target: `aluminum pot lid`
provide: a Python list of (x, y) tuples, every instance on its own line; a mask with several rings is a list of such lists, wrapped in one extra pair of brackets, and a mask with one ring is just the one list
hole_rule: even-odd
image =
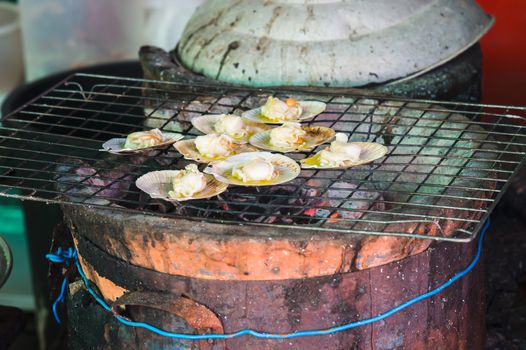
[(389, 82), (410, 78), (423, 73), (455, 57), (477, 42), (493, 23), (494, 19), (486, 13), (472, 0), (275, 0), (209, 0), (196, 11), (186, 26), (178, 46), (174, 53), (181, 62), (195, 72), (226, 82), (256, 86), (321, 86), (346, 87)]

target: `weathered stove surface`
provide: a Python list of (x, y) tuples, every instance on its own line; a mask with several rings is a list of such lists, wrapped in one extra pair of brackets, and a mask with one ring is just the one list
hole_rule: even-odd
[(248, 0), (225, 0), (220, 2), (208, 1), (198, 8), (187, 24), (179, 43), (173, 54), (193, 71), (221, 81), (258, 86), (302, 85), (307, 86), (362, 86), (371, 83), (382, 83), (420, 74), (449, 60), (465, 50), (474, 43), (490, 28), (493, 21), (473, 0), (398, 0), (394, 6), (391, 1), (313, 0), (302, 2), (295, 0), (268, 1)]

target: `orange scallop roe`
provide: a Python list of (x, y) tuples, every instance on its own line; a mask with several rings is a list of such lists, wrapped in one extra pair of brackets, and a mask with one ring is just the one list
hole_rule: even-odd
[(156, 136), (152, 135), (146, 135), (139, 137), (140, 142), (141, 141), (145, 141), (153, 139), (154, 140), (159, 143), (161, 143), (163, 140)]
[(284, 102), (286, 103), (288, 107), (293, 107), (297, 106), (298, 102), (294, 99), (293, 98), (289, 98)]

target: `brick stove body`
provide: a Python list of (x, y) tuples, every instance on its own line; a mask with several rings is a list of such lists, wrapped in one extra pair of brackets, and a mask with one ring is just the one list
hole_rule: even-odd
[[(396, 237), (366, 237), (331, 234), (297, 234), (294, 230), (254, 229), (138, 215), (73, 206), (63, 206), (65, 217), (74, 239), (84, 271), (105, 298), (111, 302), (131, 291), (146, 293), (148, 300), (155, 300), (160, 293), (175, 304), (179, 297), (187, 298), (215, 314), (214, 321), (193, 318), (174, 311), (159, 301), (154, 305), (147, 302), (130, 302), (127, 308), (133, 320), (149, 322), (165, 330), (188, 332), (202, 331), (231, 332), (246, 328), (275, 333), (327, 328), (380, 314), (408, 299), (429, 291), (469, 264), (477, 244), (439, 243), (427, 249), (430, 241)], [(114, 349), (143, 348), (234, 349), (431, 349), (483, 349), (485, 332), (482, 269), (480, 264), (471, 274), (437, 296), (419, 303), (381, 322), (330, 335), (284, 340), (266, 340), (246, 336), (225, 341), (201, 342), (177, 341), (156, 336), (150, 332), (121, 325), (109, 316), (77, 285), (70, 285), (69, 315), (70, 341), (76, 349), (110, 348)]]

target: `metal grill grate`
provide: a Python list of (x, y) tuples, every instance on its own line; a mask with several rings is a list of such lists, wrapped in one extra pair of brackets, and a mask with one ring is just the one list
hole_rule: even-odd
[[(296, 230), (403, 236), (458, 241), (472, 240), (500, 197), (510, 179), (523, 161), (526, 143), (525, 127), (519, 123), (526, 114), (526, 108), (410, 100), (371, 95), (362, 91), (343, 94), (324, 91), (277, 90), (271, 91), (200, 84), (193, 85), (78, 74), (69, 78), (16, 112), (4, 118), (0, 133), (0, 195), (48, 202), (91, 206), (218, 223), (289, 227)], [(182, 203), (177, 206), (147, 197), (134, 186), (135, 179), (146, 172), (162, 169), (178, 169), (189, 163), (170, 147), (140, 156), (117, 156), (99, 151), (102, 141), (146, 128), (159, 127), (165, 130), (178, 130), (188, 136), (199, 135), (188, 122), (192, 117), (210, 113), (237, 113), (259, 105), (270, 94), (320, 100), (327, 103), (327, 111), (308, 124), (328, 126), (351, 135), (351, 140), (378, 142), (389, 147), (389, 155), (371, 164), (346, 170), (303, 170), (297, 179), (286, 185), (254, 189), (231, 187), (219, 197)], [(298, 161), (311, 153), (287, 154)]]

